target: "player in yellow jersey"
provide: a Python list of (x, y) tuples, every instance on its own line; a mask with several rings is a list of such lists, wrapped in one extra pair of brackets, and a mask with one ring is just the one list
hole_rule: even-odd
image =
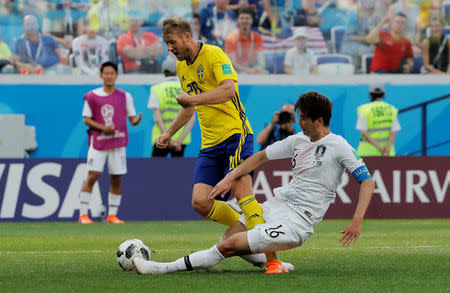
[[(163, 148), (167, 147), (173, 134), (190, 120), (195, 111), (197, 112), (202, 135), (202, 146), (197, 160), (194, 174), (193, 185), (192, 205), (196, 211), (210, 219), (231, 227), (241, 216), (225, 203), (219, 200), (209, 199), (209, 195), (213, 187), (229, 172), (235, 169), (239, 163), (253, 154), (253, 133), (239, 96), (237, 75), (228, 56), (218, 47), (198, 42), (192, 39), (192, 32), (189, 22), (184, 18), (176, 16), (164, 20), (162, 31), (163, 39), (169, 49), (177, 58), (177, 72), (183, 89), (176, 98), (179, 104), (183, 107), (169, 128), (156, 141), (157, 147)], [(247, 225), (250, 229), (264, 222), (262, 209), (253, 195), (251, 174), (239, 178), (233, 183), (232, 190), (246, 218)], [(287, 272), (287, 270), (274, 254), (268, 254), (267, 273)], [(258, 257), (254, 255), (248, 260), (254, 263)]]

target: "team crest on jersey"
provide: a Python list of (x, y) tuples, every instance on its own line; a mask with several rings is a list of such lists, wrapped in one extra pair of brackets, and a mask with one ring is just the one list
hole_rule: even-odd
[(320, 145), (316, 147), (315, 153), (315, 157), (317, 160), (322, 158), (324, 155), (326, 151), (327, 147), (324, 145)]
[(197, 69), (196, 73), (200, 83), (201, 83), (204, 81), (202, 80), (204, 76), (204, 66), (203, 68), (202, 64), (200, 64)]

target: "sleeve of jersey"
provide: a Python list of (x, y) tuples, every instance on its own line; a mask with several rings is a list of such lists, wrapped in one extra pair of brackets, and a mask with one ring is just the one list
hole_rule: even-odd
[(279, 141), (276, 142), (268, 146), (265, 151), (266, 151), (266, 155), (269, 160), (273, 160), (287, 158), (292, 158), (293, 154), (293, 149), (294, 135), (292, 135), (283, 140)]
[(126, 94), (126, 106), (127, 116), (136, 116), (136, 111), (134, 105), (133, 99), (131, 95), (127, 91)]
[(361, 157), (359, 157), (354, 149), (347, 143), (344, 144), (342, 144), (342, 147), (337, 155), (339, 161), (343, 164), (346, 169), (350, 171), (354, 178), (360, 183), (365, 180), (372, 177), (367, 167), (363, 161)]
[(211, 52), (209, 57), (212, 62), (212, 68), (218, 84), (227, 79), (231, 79), (238, 82), (238, 77), (236, 72), (228, 56), (219, 48)]

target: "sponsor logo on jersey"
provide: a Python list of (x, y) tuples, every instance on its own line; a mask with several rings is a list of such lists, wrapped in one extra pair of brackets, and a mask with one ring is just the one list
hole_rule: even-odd
[(233, 74), (233, 72), (232, 72), (230, 64), (223, 64), (222, 67), (222, 72), (224, 75)]

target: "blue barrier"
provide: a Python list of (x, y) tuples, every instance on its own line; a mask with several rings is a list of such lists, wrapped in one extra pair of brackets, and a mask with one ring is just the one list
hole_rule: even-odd
[[(85, 158), (87, 151), (87, 129), (82, 120), (83, 94), (100, 85), (48, 85), (30, 84), (10, 85), (0, 84), (0, 113), (22, 113), (26, 115), (26, 124), (36, 126), (38, 149), (30, 156), (37, 158)], [(332, 131), (343, 136), (356, 148), (358, 144), (360, 133), (355, 129), (356, 117), (356, 107), (369, 101), (367, 84), (309, 85), (240, 85), (240, 95), (255, 134), (259, 133), (270, 120), (274, 112), (279, 110), (284, 103), (295, 103), (299, 94), (309, 90), (316, 90), (328, 96), (334, 104), (331, 125)], [(152, 113), (147, 107), (150, 85), (120, 85), (119, 87), (129, 92), (133, 95), (137, 112), (143, 112), (143, 119), (137, 127), (129, 126), (130, 143), (127, 149), (127, 157), (150, 157), (151, 149), (151, 134), (153, 123)], [(387, 96), (386, 101), (393, 104), (400, 109), (450, 93), (450, 86), (446, 84), (439, 85), (423, 84), (406, 85), (398, 84), (387, 84), (385, 87)], [(395, 143), (398, 154), (407, 154), (420, 149), (420, 114), (414, 110), (399, 117), (402, 128), (397, 137)], [(448, 139), (448, 125), (450, 125), (450, 100), (445, 100), (428, 107), (428, 144), (433, 145)], [(192, 132), (192, 142), (186, 149), (186, 156), (196, 156), (200, 147), (200, 130), (197, 122)], [(450, 145), (448, 144), (428, 151), (428, 155), (450, 155)], [(255, 141), (255, 150), (260, 149)]]

